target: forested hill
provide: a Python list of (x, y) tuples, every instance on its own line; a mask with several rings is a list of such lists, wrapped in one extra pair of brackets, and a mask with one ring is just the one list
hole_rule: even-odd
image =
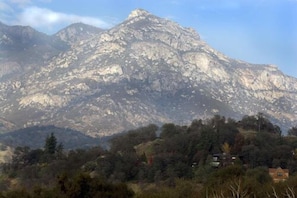
[(12, 147), (18, 147), (18, 146), (22, 147), (26, 146), (32, 149), (36, 149), (42, 147), (47, 136), (54, 132), (56, 137), (60, 140), (63, 145), (65, 149), (70, 150), (68, 149), (87, 148), (93, 147), (103, 142), (99, 138), (95, 138), (85, 135), (81, 132), (67, 128), (62, 128), (51, 125), (49, 126), (35, 126), (24, 128), (6, 133), (0, 134), (0, 143)]
[[(239, 121), (217, 115), (207, 120), (195, 120), (188, 126), (182, 126), (171, 123), (164, 124), (162, 127), (152, 124), (132, 130), (114, 137), (110, 141), (110, 149), (106, 150), (99, 147), (64, 151), (62, 145), (53, 133), (46, 138), (42, 149), (31, 149), (27, 147), (19, 147), (15, 149), (12, 161), (1, 165), (2, 175), (0, 179), (0, 188), (2, 197), (70, 197), (192, 197), (232, 197), (237, 194), (241, 197), (265, 197), (270, 196), (289, 197), (297, 193), (296, 183), (297, 159), (296, 155), (297, 147), (296, 128), (292, 128), (289, 132), (290, 136), (282, 136), (279, 127), (273, 124), (261, 114), (254, 116), (245, 116)], [(286, 181), (279, 183), (274, 183), (268, 172), (268, 168), (276, 168), (279, 167), (289, 170), (290, 177)], [(223, 157), (219, 160), (214, 160), (214, 157)]]

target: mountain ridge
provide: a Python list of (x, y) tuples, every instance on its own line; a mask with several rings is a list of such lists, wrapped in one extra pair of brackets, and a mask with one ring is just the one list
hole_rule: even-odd
[[(262, 112), (269, 116), (284, 128), (289, 127), (296, 122), (297, 105), (297, 79), (284, 74), (274, 66), (252, 64), (230, 58), (212, 48), (202, 40), (197, 32), (190, 28), (185, 28), (174, 22), (155, 16), (144, 10), (139, 9), (131, 12), (125, 21), (110, 29), (106, 30), (92, 29), (88, 37), (79, 37), (83, 31), (78, 31), (78, 40), (74, 36), (70, 39), (66, 49), (43, 60), (43, 63), (17, 78), (13, 77), (3, 80), (0, 85), (3, 89), (0, 104), (2, 110), (0, 117), (18, 123), (18, 127), (23, 127), (35, 125), (56, 125), (60, 127), (72, 128), (93, 136), (104, 136), (151, 123), (161, 123), (170, 122), (181, 123), (188, 122), (196, 118), (203, 118), (217, 114), (235, 118), (245, 115), (256, 114)], [(1, 69), (6, 65), (1, 63)]]
[(77, 42), (81, 40), (87, 39), (97, 34), (99, 34), (103, 31), (105, 31), (103, 29), (99, 28), (86, 24), (80, 22), (78, 23), (74, 23), (60, 30), (52, 36), (54, 37), (58, 37), (61, 40), (69, 44)]

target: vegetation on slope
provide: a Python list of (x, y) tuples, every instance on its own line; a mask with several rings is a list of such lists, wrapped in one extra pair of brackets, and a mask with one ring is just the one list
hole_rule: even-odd
[[(2, 165), (2, 173), (0, 187), (2, 197), (138, 197), (265, 197), (269, 196), (276, 197), (287, 197), (297, 194), (296, 176), (297, 158), (295, 154), (297, 147), (297, 138), (293, 136), (282, 137), (279, 127), (274, 125), (261, 114), (254, 116), (245, 116), (240, 122), (217, 115), (207, 120), (194, 120), (190, 126), (181, 126), (170, 123), (165, 124), (160, 128), (153, 124), (133, 130), (127, 132), (114, 137), (110, 141), (110, 149), (106, 150), (98, 147), (65, 151), (53, 133), (48, 136), (42, 149), (31, 149), (27, 147), (19, 147), (15, 149), (12, 161)], [(272, 167), (289, 169), (290, 177), (286, 182), (274, 183), (267, 170)], [(213, 155), (226, 157), (218, 165), (214, 166)]]

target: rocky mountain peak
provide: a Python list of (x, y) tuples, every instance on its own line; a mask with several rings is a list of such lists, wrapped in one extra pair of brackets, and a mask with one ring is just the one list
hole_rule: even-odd
[(16, 49), (21, 45), (26, 45), (26, 47), (31, 46), (35, 44), (46, 37), (46, 35), (37, 31), (29, 26), (13, 26), (1, 25), (0, 31), (0, 35), (3, 35), (1, 39), (2, 40), (8, 40), (11, 42), (1, 42), (1, 45), (5, 45), (5, 47), (12, 47)]
[(85, 40), (99, 34), (103, 31), (105, 31), (103, 29), (89, 25), (82, 23), (74, 23), (56, 33), (54, 36), (65, 42), (69, 44), (73, 44), (78, 41)]
[(137, 10), (133, 10), (130, 14), (129, 13), (128, 20), (133, 18), (140, 17), (146, 17), (152, 14), (149, 13), (149, 12), (143, 9), (135, 9)]
[[(105, 33), (106, 38), (112, 39), (125, 44), (132, 42), (139, 41), (143, 41), (156, 42), (163, 43), (181, 51), (193, 50), (197, 48), (202, 42), (198, 33), (192, 28), (186, 28), (173, 21), (158, 17), (146, 11), (141, 9), (136, 10), (132, 11), (128, 18), (116, 27)], [(114, 35), (111, 37), (109, 36)]]
[[(29, 70), (22, 76), (14, 76), (10, 66), (5, 62), (0, 65), (8, 80), (0, 81), (0, 118), (8, 122), (13, 122), (18, 127), (37, 125), (54, 125), (61, 127), (72, 128), (93, 136), (101, 136), (108, 135), (150, 123), (163, 123), (167, 122), (182, 123), (189, 122), (196, 118), (205, 118), (214, 114), (218, 114), (234, 118), (263, 112), (275, 120), (277, 124), (288, 127), (297, 120), (297, 79), (286, 76), (275, 67), (264, 65), (258, 65), (232, 59), (215, 50), (200, 39), (199, 34), (193, 29), (183, 27), (175, 22), (155, 16), (143, 10), (139, 9), (132, 12), (127, 19), (120, 24), (106, 31), (100, 31), (83, 24), (75, 24), (64, 29), (53, 36), (58, 43), (68, 43), (68, 47), (64, 50), (57, 50), (56, 45), (42, 45), (36, 46), (30, 50), (19, 50), (22, 56), (10, 51), (15, 56), (7, 57), (7, 61), (11, 62), (16, 55), (20, 57), (18, 64), (25, 62), (27, 57), (43, 57), (47, 55), (48, 59), (41, 59), (35, 68), (31, 62), (27, 63)], [(52, 44), (53, 37), (46, 37), (45, 42)], [(12, 38), (8, 32), (7, 37)]]

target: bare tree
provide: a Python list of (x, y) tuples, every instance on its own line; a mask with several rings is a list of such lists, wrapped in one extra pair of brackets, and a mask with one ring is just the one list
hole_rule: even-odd
[[(288, 186), (285, 190), (285, 194), (284, 192), (283, 195), (284, 196), (288, 198), (295, 198), (296, 196), (295, 197), (295, 193), (293, 189), (293, 188)], [(272, 188), (273, 192), (271, 196), (268, 192), (267, 195), (267, 197), (271, 198), (270, 197), (278, 198), (280, 197), (277, 193), (274, 187), (272, 185)]]
[(291, 198), (295, 198), (295, 193), (293, 189), (293, 188), (288, 186), (286, 189), (286, 192), (284, 194), (285, 197)]
[(213, 196), (211, 197), (216, 198), (224, 198), (225, 196), (224, 197), (222, 190), (219, 195), (217, 192), (213, 192)]
[(236, 180), (230, 185), (229, 189), (231, 190), (232, 196), (234, 198), (244, 198), (249, 196), (247, 196), (248, 194), (246, 190), (245, 192), (242, 188), (242, 180), (240, 179), (239, 178), (237, 182)]

